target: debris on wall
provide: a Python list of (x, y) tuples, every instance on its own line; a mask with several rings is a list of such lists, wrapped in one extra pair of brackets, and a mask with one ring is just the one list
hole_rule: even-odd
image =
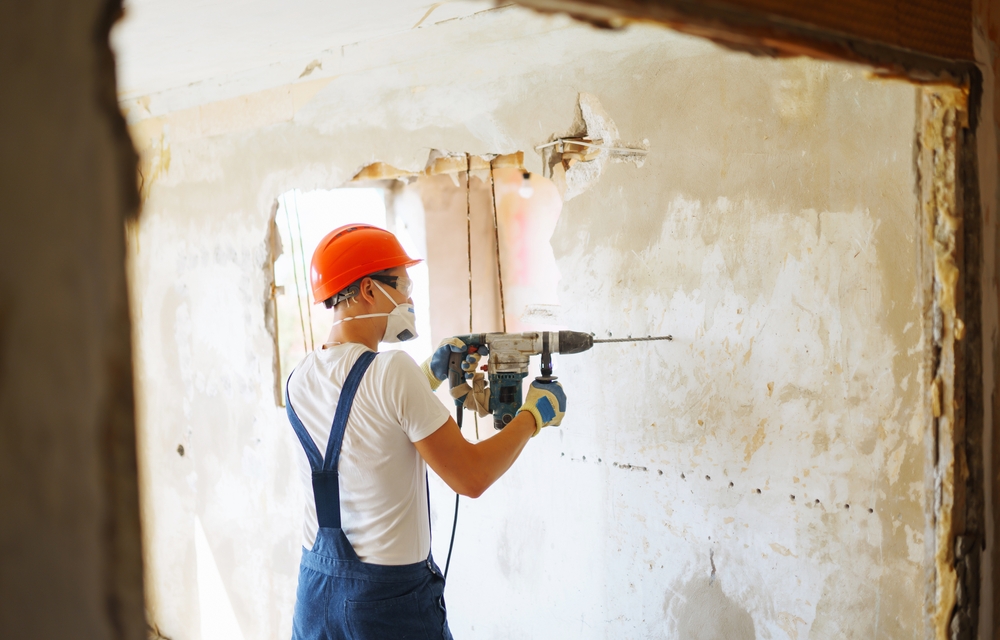
[(299, 78), (305, 77), (309, 75), (318, 69), (322, 70), (322, 62), (319, 60), (312, 60), (304, 69)]
[(360, 169), (350, 181), (356, 183), (380, 180), (403, 179), (413, 178), (421, 176), (450, 175), (457, 186), (457, 176), (471, 168), (473, 175), (487, 178), (491, 169), (515, 168), (524, 171), (524, 159), (522, 151), (506, 154), (471, 155), (464, 152), (456, 153), (433, 148), (429, 153), (427, 162), (422, 170), (401, 169), (380, 161), (373, 162)]
[(596, 96), (588, 93), (580, 93), (577, 122), (571, 129), (575, 132), (563, 137), (558, 137), (546, 144), (536, 147), (543, 155), (544, 174), (557, 185), (564, 201), (568, 201), (589, 189), (597, 182), (609, 161), (629, 163), (642, 168), (649, 145), (648, 140), (644, 140), (641, 148), (631, 148), (622, 146), (617, 126), (607, 113)]

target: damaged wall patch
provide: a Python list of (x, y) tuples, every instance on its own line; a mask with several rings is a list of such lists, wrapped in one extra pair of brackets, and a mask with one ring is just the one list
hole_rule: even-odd
[(644, 140), (641, 147), (631, 147), (623, 145), (616, 125), (593, 94), (579, 93), (579, 109), (577, 121), (569, 135), (556, 137), (551, 141), (535, 148), (542, 153), (544, 176), (554, 180), (565, 202), (587, 190), (596, 183), (608, 162), (627, 162), (641, 168), (648, 152), (649, 140)]
[(581, 92), (579, 99), (579, 117), (570, 134), (553, 138), (550, 142), (534, 148), (542, 154), (543, 175), (555, 182), (565, 202), (571, 200), (596, 184), (608, 162), (627, 162), (641, 168), (649, 150), (649, 140), (642, 140), (642, 147), (630, 147), (622, 144), (616, 125), (595, 95)]

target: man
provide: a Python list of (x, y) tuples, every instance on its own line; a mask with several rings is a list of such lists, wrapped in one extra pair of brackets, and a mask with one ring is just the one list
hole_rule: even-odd
[[(567, 399), (558, 383), (532, 385), (520, 413), (497, 435), (476, 445), (465, 440), (452, 417), (432, 392), (446, 378), (449, 355), (464, 348), (460, 340), (446, 340), (421, 368), (402, 350), (376, 354), (378, 343), (412, 339), (417, 334), (407, 267), (419, 262), (408, 257), (393, 234), (376, 227), (358, 224), (338, 228), (322, 239), (312, 259), (311, 279), (314, 301), (334, 310), (334, 325), (323, 348), (307, 355), (289, 377), (286, 388), (287, 414), (308, 458), (305, 538), (293, 624), (293, 639), (333, 639), (450, 638), (443, 596), (444, 580), (430, 553), (429, 512), (425, 465), (429, 465), (456, 493), (477, 498), (510, 467), (530, 438), (547, 425), (559, 425)], [(478, 356), (468, 355), (463, 369), (474, 370)], [(545, 405), (544, 418), (537, 403)]]

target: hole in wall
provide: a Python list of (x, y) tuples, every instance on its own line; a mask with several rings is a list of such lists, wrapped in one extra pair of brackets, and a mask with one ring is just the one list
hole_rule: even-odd
[[(269, 326), (275, 341), (275, 401), (283, 406), (283, 382), (305, 354), (326, 342), (333, 312), (312, 303), (307, 276), (312, 253), (321, 238), (333, 228), (353, 222), (371, 223), (395, 233), (409, 254), (425, 260), (408, 270), (415, 281), (414, 302), (417, 314), (418, 339), (390, 346), (410, 353), (418, 363), (442, 338), (473, 332), (551, 329), (559, 321), (558, 270), (549, 240), (562, 209), (562, 199), (554, 183), (540, 174), (524, 172), (522, 152), (500, 156), (477, 156), (432, 150), (423, 171), (405, 171), (379, 161), (366, 166), (342, 189), (307, 191), (294, 189), (281, 194), (274, 204), (271, 247), (273, 278), (268, 306)], [(468, 421), (467, 437), (477, 440), (494, 435), (494, 430), (480, 429), (478, 419)]]
[[(281, 194), (277, 199), (274, 216), (274, 224), (280, 243), (274, 253), (272, 299), (276, 329), (276, 347), (279, 362), (280, 402), (283, 403), (283, 384), (292, 370), (308, 352), (320, 347), (327, 340), (332, 320), (332, 311), (313, 303), (308, 275), (313, 252), (322, 238), (336, 227), (351, 223), (363, 223), (389, 229), (395, 233), (410, 256), (425, 258), (422, 229), (395, 223), (400, 217), (397, 209), (414, 203), (397, 201), (386, 188), (379, 186), (359, 186), (325, 190), (305, 191), (294, 189)], [(418, 338), (398, 345), (384, 345), (384, 349), (399, 348), (421, 358), (430, 349), (427, 301), (427, 266), (422, 263), (408, 269), (415, 286), (413, 297), (418, 319)], [(419, 222), (420, 216), (412, 215), (408, 218)]]

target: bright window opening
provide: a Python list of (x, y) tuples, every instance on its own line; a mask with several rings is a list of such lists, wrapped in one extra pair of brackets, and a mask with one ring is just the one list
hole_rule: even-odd
[[(291, 190), (279, 196), (275, 222), (281, 241), (281, 250), (274, 262), (276, 324), (282, 395), (284, 381), (306, 354), (320, 347), (327, 341), (333, 319), (333, 311), (313, 302), (309, 280), (309, 270), (313, 252), (325, 235), (338, 227), (353, 223), (365, 223), (388, 229), (396, 235), (410, 256), (425, 259), (426, 253), (423, 230), (418, 226), (422, 221), (422, 211), (411, 211), (421, 206), (418, 199), (409, 199), (387, 209), (387, 196), (390, 203), (394, 201), (390, 192), (382, 188), (359, 188), (309, 191)], [(415, 282), (413, 298), (417, 316), (418, 338), (404, 343), (383, 346), (379, 349), (399, 349), (409, 352), (415, 359), (424, 357), (430, 348), (427, 267), (425, 262), (408, 269)], [(396, 216), (396, 210), (405, 207), (406, 215)]]

